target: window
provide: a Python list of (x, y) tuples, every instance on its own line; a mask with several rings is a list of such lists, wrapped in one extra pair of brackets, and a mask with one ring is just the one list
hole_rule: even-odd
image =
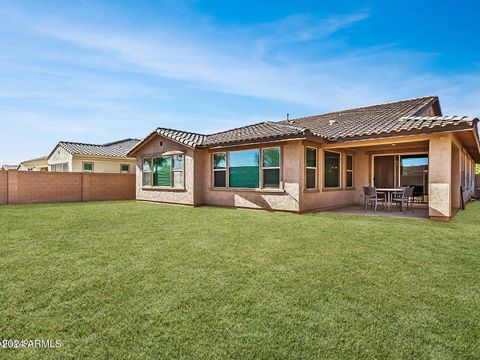
[(353, 156), (348, 154), (346, 156), (346, 187), (350, 188), (353, 187)]
[(120, 172), (123, 173), (129, 173), (130, 171), (130, 165), (128, 164), (121, 164), (120, 167)]
[(220, 153), (214, 153), (213, 156), (213, 181), (214, 187), (225, 188), (226, 186), (226, 154), (227, 153), (224, 152)]
[(462, 151), (461, 156), (461, 186), (466, 187), (466, 183), (465, 168), (465, 155)]
[(263, 162), (262, 160), (263, 178), (263, 188), (280, 188), (280, 150), (279, 146), (274, 148), (266, 148), (262, 149), (262, 154)]
[(184, 159), (183, 155), (174, 155), (172, 156), (173, 168), (173, 187), (178, 188), (183, 188), (184, 186), (184, 167), (183, 163)]
[(170, 187), (172, 183), (171, 174), (171, 156), (163, 156), (165, 157), (153, 158), (153, 186), (159, 186)]
[(260, 151), (255, 149), (255, 150), (234, 151), (229, 153), (229, 187), (234, 188), (259, 188), (259, 159)]
[(306, 189), (315, 189), (317, 186), (317, 149), (308, 147), (306, 149)]
[(145, 186), (151, 186), (152, 180), (151, 170), (152, 170), (151, 162), (151, 158), (145, 158), (143, 161), (142, 185)]
[(143, 178), (142, 182), (143, 186), (154, 186), (163, 187), (184, 188), (184, 155), (169, 155), (156, 158), (145, 158), (143, 164)]
[(212, 174), (213, 187), (218, 188), (238, 188), (255, 189), (262, 188), (271, 189), (280, 188), (281, 180), (281, 151), (280, 147), (267, 148), (215, 153), (212, 156), (212, 164), (213, 176)]
[(68, 162), (64, 163), (52, 164), (50, 165), (52, 173), (53, 172), (68, 172), (69, 170)]
[(340, 154), (335, 152), (325, 151), (324, 158), (324, 166), (325, 188), (335, 188), (340, 187)]
[(84, 162), (83, 165), (83, 172), (92, 172), (93, 170), (93, 163), (89, 162)]

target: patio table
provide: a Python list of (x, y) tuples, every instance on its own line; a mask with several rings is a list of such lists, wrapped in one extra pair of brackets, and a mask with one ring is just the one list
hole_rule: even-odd
[(386, 202), (388, 211), (392, 210), (391, 209), (392, 201), (392, 197), (393, 193), (399, 193), (403, 192), (403, 189), (395, 188), (376, 188), (377, 192), (382, 192), (386, 193)]

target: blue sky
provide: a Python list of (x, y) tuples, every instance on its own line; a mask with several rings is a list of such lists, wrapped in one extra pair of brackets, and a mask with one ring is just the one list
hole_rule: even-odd
[(480, 115), (480, 35), (477, 16), (480, 6), (472, 1), (381, 1), (134, 1), (90, 1), (0, 1), (0, 163), (15, 163), (49, 153), (59, 140), (102, 143), (128, 137), (142, 138), (158, 126), (177, 128), (199, 132), (212, 132), (256, 122), (283, 119), (287, 112), (293, 117), (427, 95), (439, 95), (444, 114)]

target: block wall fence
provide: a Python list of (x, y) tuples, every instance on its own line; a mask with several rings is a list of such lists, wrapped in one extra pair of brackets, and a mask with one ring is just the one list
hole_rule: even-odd
[(101, 201), (114, 200), (131, 200), (135, 199), (135, 174), (94, 173), (31, 172), (23, 171), (9, 170), (7, 171), (0, 171), (0, 205), (13, 204), (53, 203), (76, 202)]

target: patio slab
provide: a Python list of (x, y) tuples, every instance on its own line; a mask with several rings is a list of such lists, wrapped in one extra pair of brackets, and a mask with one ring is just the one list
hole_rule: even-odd
[(425, 205), (414, 205), (413, 212), (410, 210), (405, 213), (401, 211), (394, 209), (391, 211), (386, 211), (380, 206), (375, 213), (370, 207), (365, 211), (363, 206), (357, 205), (352, 205), (330, 210), (332, 212), (339, 213), (360, 215), (367, 216), (379, 216), (401, 218), (410, 218), (425, 219), (429, 219), (428, 211), (428, 207)]

